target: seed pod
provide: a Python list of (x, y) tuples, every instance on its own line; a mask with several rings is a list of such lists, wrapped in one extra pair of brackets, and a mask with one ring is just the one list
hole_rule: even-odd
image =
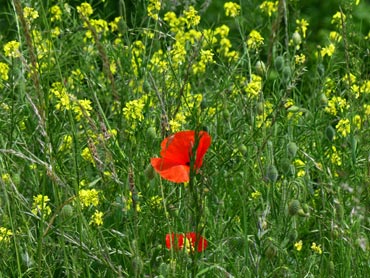
[(139, 277), (143, 269), (144, 264), (142, 260), (139, 256), (135, 256), (132, 260), (132, 267), (136, 277)]
[(298, 212), (300, 209), (301, 211), (301, 206), (299, 200), (295, 199), (294, 199), (292, 200), (291, 200), (288, 206), (288, 211), (291, 216), (293, 216), (299, 213)]
[(293, 158), (295, 157), (297, 152), (298, 148), (296, 144), (297, 143), (291, 142), (290, 141), (287, 145), (287, 152), (290, 157)]
[(281, 72), (284, 66), (284, 60), (283, 56), (277, 56), (274, 61), (274, 64), (277, 71)]
[(275, 183), (277, 181), (278, 177), (278, 172), (277, 168), (273, 165), (268, 165), (266, 169), (266, 177), (268, 181)]

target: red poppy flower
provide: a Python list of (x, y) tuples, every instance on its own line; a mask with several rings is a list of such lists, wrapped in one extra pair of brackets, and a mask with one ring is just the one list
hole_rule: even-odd
[[(166, 234), (166, 247), (169, 249), (173, 248), (175, 250), (180, 250), (184, 248), (184, 245), (188, 252), (192, 252), (196, 250), (200, 252), (204, 251), (206, 249), (208, 245), (208, 241), (203, 237), (199, 235), (198, 235), (194, 232), (189, 232), (185, 234)], [(196, 248), (196, 243), (198, 243)]]
[(198, 170), (201, 166), (203, 162), (203, 158), (211, 143), (211, 137), (207, 132), (203, 131), (196, 132), (191, 130), (185, 131), (178, 132), (164, 139), (161, 144), (161, 153), (160, 151), (161, 158), (151, 158), (151, 163), (156, 172), (158, 172), (162, 178), (177, 183), (188, 182), (190, 177), (190, 163), (194, 145), (197, 144), (196, 155), (194, 165), (195, 170)]

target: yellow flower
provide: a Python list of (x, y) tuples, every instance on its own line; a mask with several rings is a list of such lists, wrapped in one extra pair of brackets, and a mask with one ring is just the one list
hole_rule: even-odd
[(305, 55), (301, 53), (300, 55), (295, 55), (295, 64), (300, 65), (304, 64), (306, 60), (306, 59)]
[(12, 231), (4, 227), (0, 227), (0, 243), (5, 242), (5, 243), (9, 243), (10, 242), (10, 238), (13, 234)]
[(91, 205), (93, 206), (97, 206), (99, 203), (99, 192), (95, 189), (81, 189), (78, 194), (82, 207), (87, 207)]
[(306, 36), (307, 26), (308, 28), (309, 24), (307, 20), (303, 19), (299, 20), (297, 19), (296, 21), (297, 27), (296, 31), (299, 32), (300, 30), (304, 39)]
[(194, 27), (198, 25), (200, 22), (200, 16), (199, 16), (197, 11), (195, 10), (193, 6), (191, 6), (186, 10), (184, 12), (184, 17), (188, 28)]
[(235, 17), (239, 15), (240, 11), (240, 5), (236, 3), (230, 2), (226, 2), (224, 5), (225, 12), (226, 16)]
[(92, 214), (91, 221), (89, 223), (90, 225), (95, 224), (93, 225), (99, 226), (103, 224), (103, 214), (104, 216), (103, 212), (96, 210), (93, 215)]
[(336, 126), (337, 131), (344, 137), (346, 137), (350, 132), (351, 128), (349, 119), (340, 119), (337, 125)]
[(271, 15), (277, 11), (278, 7), (278, 5), (279, 1), (271, 2), (273, 1), (264, 1), (259, 7), (261, 11), (267, 14), (268, 14), (269, 17), (271, 17)]
[(251, 193), (251, 197), (254, 199), (258, 199), (261, 195), (261, 192), (257, 191)]
[(303, 243), (301, 239), (300, 241), (299, 241), (294, 244), (294, 248), (298, 251), (301, 251), (303, 246)]
[(51, 200), (45, 195), (40, 194), (38, 195), (33, 197), (33, 206), (32, 213), (36, 215), (40, 214), (43, 215), (49, 215), (51, 212), (51, 208), (46, 204)]
[(0, 79), (4, 80), (4, 81), (8, 80), (9, 76), (8, 78), (9, 67), (8, 65), (2, 62), (0, 62)]
[(86, 2), (83, 3), (79, 6), (77, 6), (77, 11), (82, 17), (86, 17), (86, 18), (90, 16), (92, 13), (93, 15), (93, 10), (90, 4)]
[(9, 57), (14, 58), (20, 57), (20, 50), (19, 52), (20, 43), (17, 41), (13, 40), (5, 44), (3, 49), (4, 49), (5, 56)]
[(89, 148), (87, 147), (85, 147), (82, 151), (81, 155), (84, 160), (90, 162), (90, 163), (95, 164), (95, 161)]
[(57, 5), (55, 5), (50, 8), (50, 12), (52, 16), (51, 17), (51, 22), (58, 21), (60, 21), (61, 20), (62, 12), (61, 8)]
[(38, 18), (39, 16), (38, 12), (33, 8), (29, 7), (25, 7), (23, 10), (23, 14), (27, 22), (27, 23), (31, 23), (34, 19)]
[(339, 28), (341, 28), (342, 24), (346, 19), (346, 18), (345, 14), (339, 11), (335, 13), (332, 18), (331, 23), (335, 25)]
[(335, 45), (332, 43), (329, 44), (329, 45), (321, 49), (320, 54), (323, 57), (325, 57), (326, 54), (329, 58), (330, 57), (334, 54), (335, 50)]
[(160, 10), (161, 6), (161, 1), (159, 0), (150, 0), (147, 8), (147, 12), (148, 16), (154, 19), (154, 20), (158, 20), (159, 19), (158, 14)]
[(316, 245), (316, 244), (314, 241), (311, 246), (311, 248), (314, 252), (318, 254), (322, 254), (322, 252), (321, 245)]
[(257, 30), (252, 30), (249, 35), (247, 42), (248, 47), (252, 49), (256, 49), (260, 47), (264, 43), (264, 39)]

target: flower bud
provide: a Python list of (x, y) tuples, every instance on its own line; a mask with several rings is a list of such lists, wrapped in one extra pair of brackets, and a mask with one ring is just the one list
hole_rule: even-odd
[(296, 144), (297, 143), (291, 142), (290, 141), (287, 145), (287, 152), (290, 157), (293, 158), (295, 157), (297, 152), (298, 148)]
[(157, 136), (156, 131), (154, 127), (149, 127), (146, 132), (146, 135), (149, 140), (157, 139), (156, 138)]
[(301, 211), (301, 206), (299, 200), (295, 199), (294, 199), (292, 200), (291, 200), (288, 206), (288, 211), (291, 216), (293, 216), (299, 213), (298, 212), (300, 209)]
[(268, 165), (266, 171), (266, 177), (268, 181), (273, 182), (273, 183), (277, 181), (278, 177), (278, 173), (277, 168), (273, 165)]
[(69, 204), (67, 204), (63, 206), (61, 210), (60, 215), (63, 219), (67, 219), (71, 217), (72, 217), (72, 216), (74, 212), (73, 207)]
[(265, 251), (265, 256), (269, 259), (270, 259), (274, 258), (277, 254), (278, 251), (276, 246), (274, 244), (270, 243), (267, 247)]
[(266, 73), (266, 67), (264, 63), (265, 62), (260, 61), (257, 61), (255, 65), (255, 69), (257, 74), (260, 76), (264, 76)]
[(301, 35), (297, 32), (294, 32), (292, 36), (292, 38), (294, 45), (298, 46), (299, 45), (302, 43)]
[(274, 61), (274, 63), (276, 70), (280, 72), (280, 70), (281, 72), (284, 66), (284, 60), (283, 56), (277, 56)]
[(289, 81), (291, 77), (291, 70), (289, 66), (285, 66), (283, 69), (282, 74), (283, 78), (285, 81)]
[(247, 152), (247, 147), (243, 144), (239, 144), (238, 149), (244, 156)]
[(325, 131), (326, 137), (330, 140), (328, 141), (333, 141), (335, 135), (335, 131), (333, 127), (331, 125), (327, 126), (327, 127)]
[(328, 100), (327, 96), (323, 93), (320, 95), (320, 99), (319, 99), (321, 104), (323, 105), (327, 105), (328, 101)]

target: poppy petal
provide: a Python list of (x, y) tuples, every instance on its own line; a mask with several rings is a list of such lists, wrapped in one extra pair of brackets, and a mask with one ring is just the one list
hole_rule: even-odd
[(208, 244), (208, 241), (203, 237), (199, 235), (197, 236), (198, 235), (194, 232), (188, 232), (190, 233), (186, 233), (186, 237), (191, 243), (194, 248), (197, 242), (197, 248), (196, 248), (198, 252), (202, 252), (203, 251), (207, 248)]
[(186, 165), (177, 165), (170, 161), (168, 161), (162, 158), (152, 158), (151, 160), (151, 164), (157, 173), (163, 178), (172, 182), (179, 183), (188, 182), (190, 178), (189, 179), (190, 173), (190, 167)]
[[(197, 250), (197, 252), (202, 252), (206, 249), (208, 245), (208, 241), (203, 237), (199, 235), (198, 235), (194, 232), (189, 232), (184, 235), (185, 234), (177, 234), (173, 233), (169, 234), (166, 234), (166, 248), (169, 249), (180, 250), (184, 248), (184, 244), (185, 238), (191, 246), (188, 251), (193, 250)], [(197, 249), (195, 246), (197, 242), (198, 239)]]
[(176, 234), (172, 233), (170, 234), (166, 234), (166, 245), (167, 249), (172, 249), (179, 250), (183, 248), (184, 240), (184, 235), (182, 234)]

